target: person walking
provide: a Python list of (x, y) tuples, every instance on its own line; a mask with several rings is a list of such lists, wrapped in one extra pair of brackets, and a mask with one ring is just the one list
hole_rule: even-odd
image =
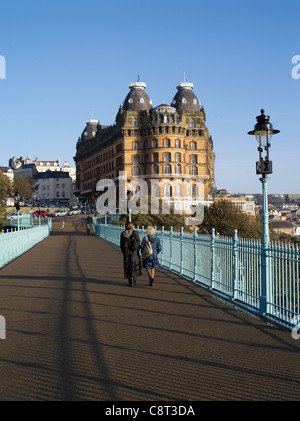
[(61, 221), (61, 229), (64, 229), (64, 223), (65, 225), (63, 218)]
[(147, 257), (143, 258), (143, 267), (146, 269), (149, 280), (149, 285), (152, 286), (154, 285), (155, 269), (159, 266), (158, 261), (158, 255), (161, 251), (161, 245), (160, 240), (155, 234), (155, 230), (153, 226), (149, 226), (146, 231), (147, 235), (143, 239), (141, 245), (141, 251), (146, 247), (148, 241), (150, 242), (152, 249), (152, 253)]
[(139, 253), (140, 247), (140, 239), (138, 231), (133, 230), (133, 225), (131, 222), (127, 222), (125, 226), (125, 231), (121, 232), (120, 243), (120, 247), (123, 255), (124, 277), (128, 279), (129, 286), (131, 287), (136, 284), (136, 280), (138, 276), (142, 275), (142, 270), (141, 261)]

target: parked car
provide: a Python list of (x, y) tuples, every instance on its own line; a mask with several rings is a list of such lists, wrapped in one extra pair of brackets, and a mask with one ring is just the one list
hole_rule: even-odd
[[(9, 222), (16, 221), (18, 220), (18, 212), (14, 212), (10, 214), (9, 214), (7, 218), (7, 220), (11, 221)], [(20, 211), (19, 213), (19, 220), (22, 220), (22, 215), (23, 215)]]
[(53, 212), (52, 212), (50, 216), (53, 217), (65, 216), (67, 215), (67, 211), (66, 211), (62, 209), (59, 209), (57, 210)]
[(73, 215), (77, 215), (81, 214), (81, 210), (79, 209), (72, 209), (72, 213)]
[(67, 211), (67, 216), (69, 216), (73, 214), (73, 209), (72, 211), (71, 209)]
[(34, 217), (47, 217), (48, 215), (49, 214), (45, 211), (41, 210), (40, 211), (38, 210), (36, 211), (31, 214), (33, 218)]

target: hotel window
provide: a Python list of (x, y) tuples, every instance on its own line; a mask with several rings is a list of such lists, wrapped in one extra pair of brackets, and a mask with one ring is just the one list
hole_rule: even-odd
[(153, 187), (153, 197), (159, 197), (159, 186), (156, 184), (154, 184)]
[(169, 123), (169, 117), (170, 116), (166, 115), (164, 117), (164, 123)]
[(191, 162), (190, 160), (191, 164), (196, 164), (197, 162), (197, 155), (191, 155)]
[(175, 162), (180, 162), (181, 160), (180, 153), (175, 153)]
[(133, 144), (133, 148), (134, 150), (138, 150), (139, 148), (138, 142), (134, 142)]
[(171, 174), (171, 165), (170, 164), (166, 164), (164, 167), (164, 174)]
[(164, 187), (164, 197), (171, 197), (171, 188), (170, 184), (166, 184)]
[(197, 185), (192, 185), (191, 188), (191, 196), (193, 197), (197, 197), (198, 195), (198, 190)]
[(171, 162), (171, 153), (164, 153), (164, 161), (167, 162)]
[(191, 142), (190, 146), (191, 150), (196, 150), (196, 142)]
[(153, 167), (153, 174), (159, 174), (159, 167), (156, 163)]
[(158, 162), (158, 153), (153, 153), (153, 162)]
[(192, 166), (191, 169), (191, 175), (197, 175), (197, 167), (196, 166)]
[(165, 148), (169, 148), (170, 146), (170, 139), (166, 139), (164, 142), (164, 146)]
[(175, 173), (177, 174), (181, 174), (181, 165), (177, 164), (175, 167)]
[(158, 146), (158, 140), (154, 139), (156, 140), (153, 140), (153, 148), (157, 148)]
[(177, 184), (175, 187), (175, 197), (179, 198), (180, 197), (182, 196), (182, 188), (180, 184)]
[(194, 118), (191, 118), (190, 121), (190, 127), (195, 127), (195, 122)]
[(135, 118), (133, 120), (133, 126), (136, 127), (138, 126), (138, 120), (139, 119)]
[(133, 176), (138, 176), (139, 174), (139, 167), (135, 166), (133, 168)]
[(139, 162), (139, 157), (140, 156), (136, 155), (134, 156), (133, 157), (133, 164), (138, 164)]
[(175, 146), (176, 148), (180, 148), (180, 141), (181, 140), (177, 139), (175, 141)]

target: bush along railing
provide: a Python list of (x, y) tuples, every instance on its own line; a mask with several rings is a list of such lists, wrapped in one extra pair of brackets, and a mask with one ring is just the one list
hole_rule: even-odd
[(37, 226), (33, 228), (21, 228), (17, 230), (9, 232), (4, 232), (0, 233), (0, 268), (4, 266), (27, 251), (41, 241), (48, 237), (51, 231), (51, 222), (50, 218), (48, 224)]
[[(163, 226), (161, 230), (156, 230), (156, 234), (161, 240), (162, 250), (159, 256), (159, 261), (161, 266), (209, 289), (255, 312), (285, 325), (295, 325), (295, 320), (299, 320), (300, 251), (297, 245), (271, 243), (267, 250), (262, 250), (261, 241), (254, 239), (239, 238), (235, 229), (233, 238), (216, 235), (214, 228), (211, 235), (198, 235), (195, 228), (194, 234), (184, 233), (182, 227), (180, 232), (165, 231)], [(94, 218), (93, 226), (95, 234), (110, 242), (119, 246), (120, 242), (120, 234), (125, 228), (117, 225), (101, 224), (98, 218)], [(147, 234), (144, 228), (136, 227), (142, 239)], [(266, 254), (262, 265), (262, 253)]]

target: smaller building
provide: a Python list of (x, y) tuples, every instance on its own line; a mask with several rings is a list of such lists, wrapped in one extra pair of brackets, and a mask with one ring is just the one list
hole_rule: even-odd
[(29, 163), (31, 164), (25, 164), (18, 168), (14, 170), (14, 177), (15, 179), (23, 177), (34, 178), (37, 173), (37, 171), (36, 167), (34, 163)]
[(62, 202), (72, 200), (74, 199), (73, 190), (72, 180), (68, 173), (64, 171), (48, 171), (36, 173), (35, 178), (37, 190), (34, 191), (33, 197), (38, 198), (42, 201), (56, 201)]
[(214, 200), (215, 202), (222, 200), (230, 201), (233, 205), (242, 211), (246, 213), (251, 215), (255, 215), (255, 201), (253, 200), (249, 200), (245, 197), (241, 197), (230, 196), (226, 197), (215, 197)]
[(13, 181), (14, 177), (14, 172), (11, 168), (7, 167), (0, 166), (0, 172), (5, 175), (11, 180), (9, 181)]

